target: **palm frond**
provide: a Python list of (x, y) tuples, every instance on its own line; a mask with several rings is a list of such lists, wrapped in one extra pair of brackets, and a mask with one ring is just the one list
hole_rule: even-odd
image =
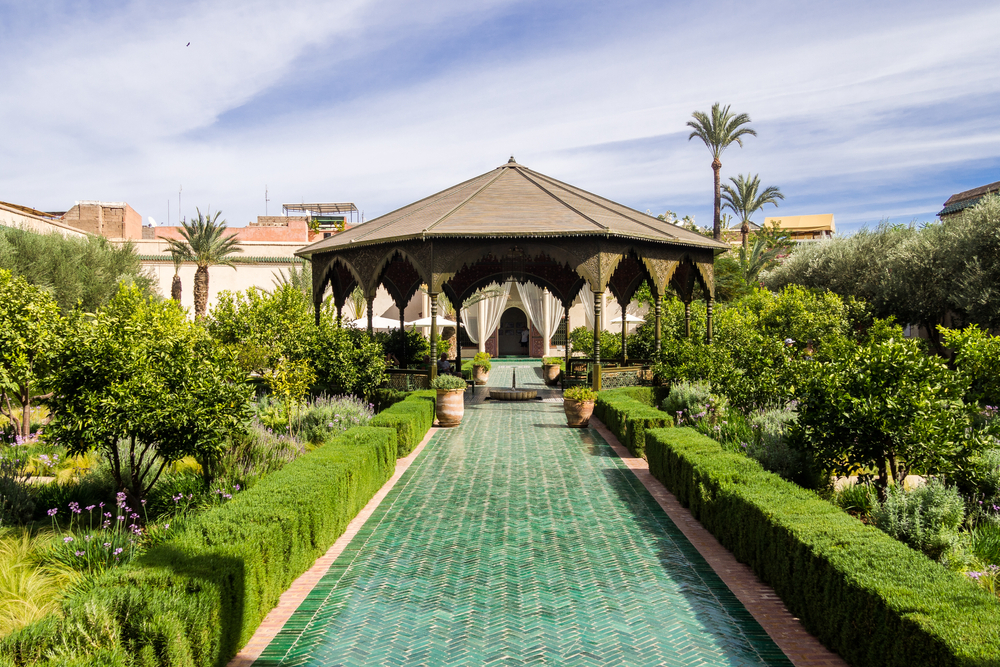
[(233, 266), (232, 255), (242, 252), (235, 234), (226, 234), (226, 220), (219, 221), (221, 210), (213, 214), (204, 215), (197, 209), (197, 217), (189, 221), (182, 221), (180, 233), (184, 240), (168, 240), (171, 254), (205, 267), (216, 265)]

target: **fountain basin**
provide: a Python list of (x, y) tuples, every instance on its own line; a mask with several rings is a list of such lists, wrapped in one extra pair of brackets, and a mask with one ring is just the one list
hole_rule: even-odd
[(537, 398), (537, 390), (519, 389), (511, 388), (513, 389), (490, 389), (489, 394), (490, 400), (515, 401), (522, 401), (533, 400)]

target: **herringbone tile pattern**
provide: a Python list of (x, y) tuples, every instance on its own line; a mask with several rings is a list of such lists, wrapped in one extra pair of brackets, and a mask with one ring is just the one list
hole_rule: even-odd
[(491, 403), (469, 406), (461, 428), (440, 430), (259, 659), (256, 665), (791, 665), (595, 430), (565, 429), (561, 406), (537, 402)]

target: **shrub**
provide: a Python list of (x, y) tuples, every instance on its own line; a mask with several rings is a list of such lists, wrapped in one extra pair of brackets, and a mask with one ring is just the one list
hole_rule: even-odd
[(853, 483), (846, 486), (836, 494), (834, 498), (835, 504), (847, 512), (857, 517), (866, 519), (870, 518), (875, 508), (879, 506), (875, 489), (869, 484)]
[[(571, 348), (574, 353), (580, 352), (586, 357), (591, 358), (594, 352), (593, 345), (594, 337), (592, 329), (585, 327), (578, 327), (571, 332), (570, 337)], [(600, 333), (601, 359), (613, 359), (621, 355), (621, 343), (620, 336), (603, 329)]]
[(966, 386), (960, 376), (947, 368), (943, 361), (925, 354), (914, 340), (874, 342), (857, 348), (838, 361), (822, 365), (822, 369), (811, 376), (798, 407), (799, 416), (792, 430), (793, 445), (810, 453), (824, 470), (842, 475), (856, 474), (858, 470), (877, 473), (876, 483), (882, 495), (889, 484), (888, 468), (898, 484), (911, 472), (926, 474), (950, 474), (967, 467), (967, 460), (978, 446), (970, 431), (970, 413), (962, 400)]
[(31, 491), (30, 480), (31, 475), (28, 469), (28, 462), (26, 458), (19, 455), (16, 449), (8, 449), (6, 454), (0, 454), (0, 526), (23, 523), (30, 519), (34, 510), (35, 504)]
[(472, 359), (472, 367), (478, 366), (484, 369), (488, 373), (491, 369), (490, 355), (485, 352), (477, 352)]
[(816, 472), (809, 455), (805, 452), (792, 448), (789, 439), (789, 429), (798, 416), (795, 412), (785, 409), (774, 409), (753, 416), (750, 421), (757, 433), (757, 438), (749, 442), (745, 452), (759, 462), (767, 470), (775, 473), (806, 488), (816, 488), (822, 485), (824, 475)]
[(924, 664), (973, 667), (995, 664), (1000, 660), (1000, 604), (994, 596), (874, 528), (864, 525), (814, 494), (763, 470), (758, 463), (738, 454), (721, 451), (719, 444), (687, 428), (657, 429), (647, 433), (646, 441), (650, 470), (737, 559), (749, 565), (761, 579), (772, 586), (793, 615), (801, 619), (806, 629), (851, 664), (876, 667)]
[(69, 596), (63, 604), (63, 617), (50, 616), (0, 640), (0, 653), (12, 664), (24, 665), (43, 660), (58, 650), (62, 664), (130, 664), (183, 666), (210, 665), (221, 667), (244, 645), (287, 587), (331, 546), (350, 520), (393, 473), (396, 447), (395, 434), (387, 429), (360, 427), (351, 430), (269, 476), (224, 505), (184, 521), (177, 533), (127, 566), (102, 574), (93, 584)]
[(980, 560), (985, 563), (996, 565), (1000, 565), (1000, 526), (989, 523), (985, 523), (971, 531), (970, 547), (973, 554)]
[(566, 389), (563, 393), (564, 400), (584, 402), (594, 401), (598, 394), (590, 388), (583, 385), (577, 385)]
[(890, 486), (886, 499), (873, 513), (876, 525), (886, 533), (935, 559), (939, 558), (957, 539), (959, 526), (964, 518), (964, 502), (955, 487), (949, 487), (937, 479), (932, 479), (925, 484), (907, 492), (899, 485)]
[(669, 395), (662, 402), (661, 409), (669, 415), (679, 415), (683, 413), (690, 415), (695, 415), (707, 412), (710, 403), (712, 403), (714, 398), (711, 393), (711, 385), (707, 382), (690, 382), (680, 381), (672, 384)]
[(955, 354), (954, 361), (959, 372), (966, 376), (970, 384), (967, 396), (971, 400), (994, 406), (1000, 405), (1000, 375), (995, 371), (1000, 365), (1000, 337), (990, 335), (975, 325), (970, 325), (964, 330), (955, 330), (939, 327), (945, 346), (954, 350)]
[(559, 365), (565, 371), (565, 361), (564, 357), (554, 356), (549, 356), (547, 357), (543, 357), (542, 362), (545, 365)]
[(326, 397), (322, 395), (315, 398), (307, 408), (302, 419), (301, 436), (310, 443), (317, 444), (335, 435), (354, 427), (367, 425), (373, 416), (373, 405), (353, 396)]
[(437, 375), (430, 383), (431, 388), (437, 390), (447, 390), (466, 389), (466, 381), (461, 378), (453, 375)]
[(435, 416), (435, 407), (436, 389), (410, 393), (404, 400), (393, 405), (384, 411), (374, 416), (370, 422), (371, 426), (394, 428), (397, 433), (397, 456), (401, 458), (407, 456), (419, 444), (433, 424)]
[[(651, 406), (653, 395), (652, 388), (642, 388), (646, 392), (634, 391), (639, 388), (605, 390), (598, 393), (595, 404), (595, 414), (635, 456), (645, 457), (646, 432), (650, 429), (674, 425), (670, 415)], [(636, 396), (642, 397), (644, 393), (650, 402), (637, 400)]]
[(376, 414), (381, 412), (398, 402), (406, 398), (408, 392), (401, 390), (386, 388), (379, 388), (374, 391), (371, 400)]

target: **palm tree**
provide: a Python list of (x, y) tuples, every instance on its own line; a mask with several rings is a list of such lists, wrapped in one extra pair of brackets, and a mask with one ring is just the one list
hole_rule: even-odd
[(741, 271), (746, 282), (752, 286), (758, 282), (760, 273), (774, 264), (782, 248), (771, 246), (766, 238), (756, 237), (752, 248), (748, 249), (746, 246), (740, 247), (739, 260)]
[(722, 107), (716, 102), (711, 109), (711, 116), (699, 111), (692, 113), (694, 120), (686, 122), (693, 130), (689, 136), (689, 140), (699, 137), (710, 150), (713, 156), (712, 167), (714, 174), (714, 204), (713, 237), (716, 241), (721, 239), (720, 219), (721, 215), (720, 172), (722, 164), (720, 158), (723, 151), (734, 142), (742, 146), (741, 136), (757, 134), (751, 127), (743, 127), (751, 122), (747, 114), (732, 115), (729, 105)]
[(171, 291), (171, 296), (170, 298), (180, 304), (182, 295), (182, 283), (179, 274), (179, 270), (183, 261), (183, 257), (172, 247), (169, 247), (175, 269), (175, 273), (172, 280)]
[(192, 261), (197, 265), (193, 289), (195, 316), (199, 318), (204, 316), (207, 308), (209, 281), (209, 267), (213, 265), (223, 265), (235, 268), (231, 256), (242, 251), (234, 234), (225, 235), (226, 227), (226, 220), (219, 221), (221, 211), (212, 216), (210, 212), (206, 217), (201, 214), (200, 209), (196, 209), (198, 214), (196, 219), (182, 222), (181, 234), (184, 240), (168, 239), (171, 254), (182, 261)]
[(745, 177), (741, 173), (737, 178), (729, 177), (734, 187), (727, 184), (722, 186), (723, 193), (724, 207), (730, 210), (741, 219), (741, 246), (746, 252), (748, 241), (750, 218), (766, 204), (772, 204), (778, 207), (778, 199), (783, 200), (784, 196), (778, 187), (770, 186), (759, 192), (760, 186), (759, 175), (755, 174), (751, 177)]

